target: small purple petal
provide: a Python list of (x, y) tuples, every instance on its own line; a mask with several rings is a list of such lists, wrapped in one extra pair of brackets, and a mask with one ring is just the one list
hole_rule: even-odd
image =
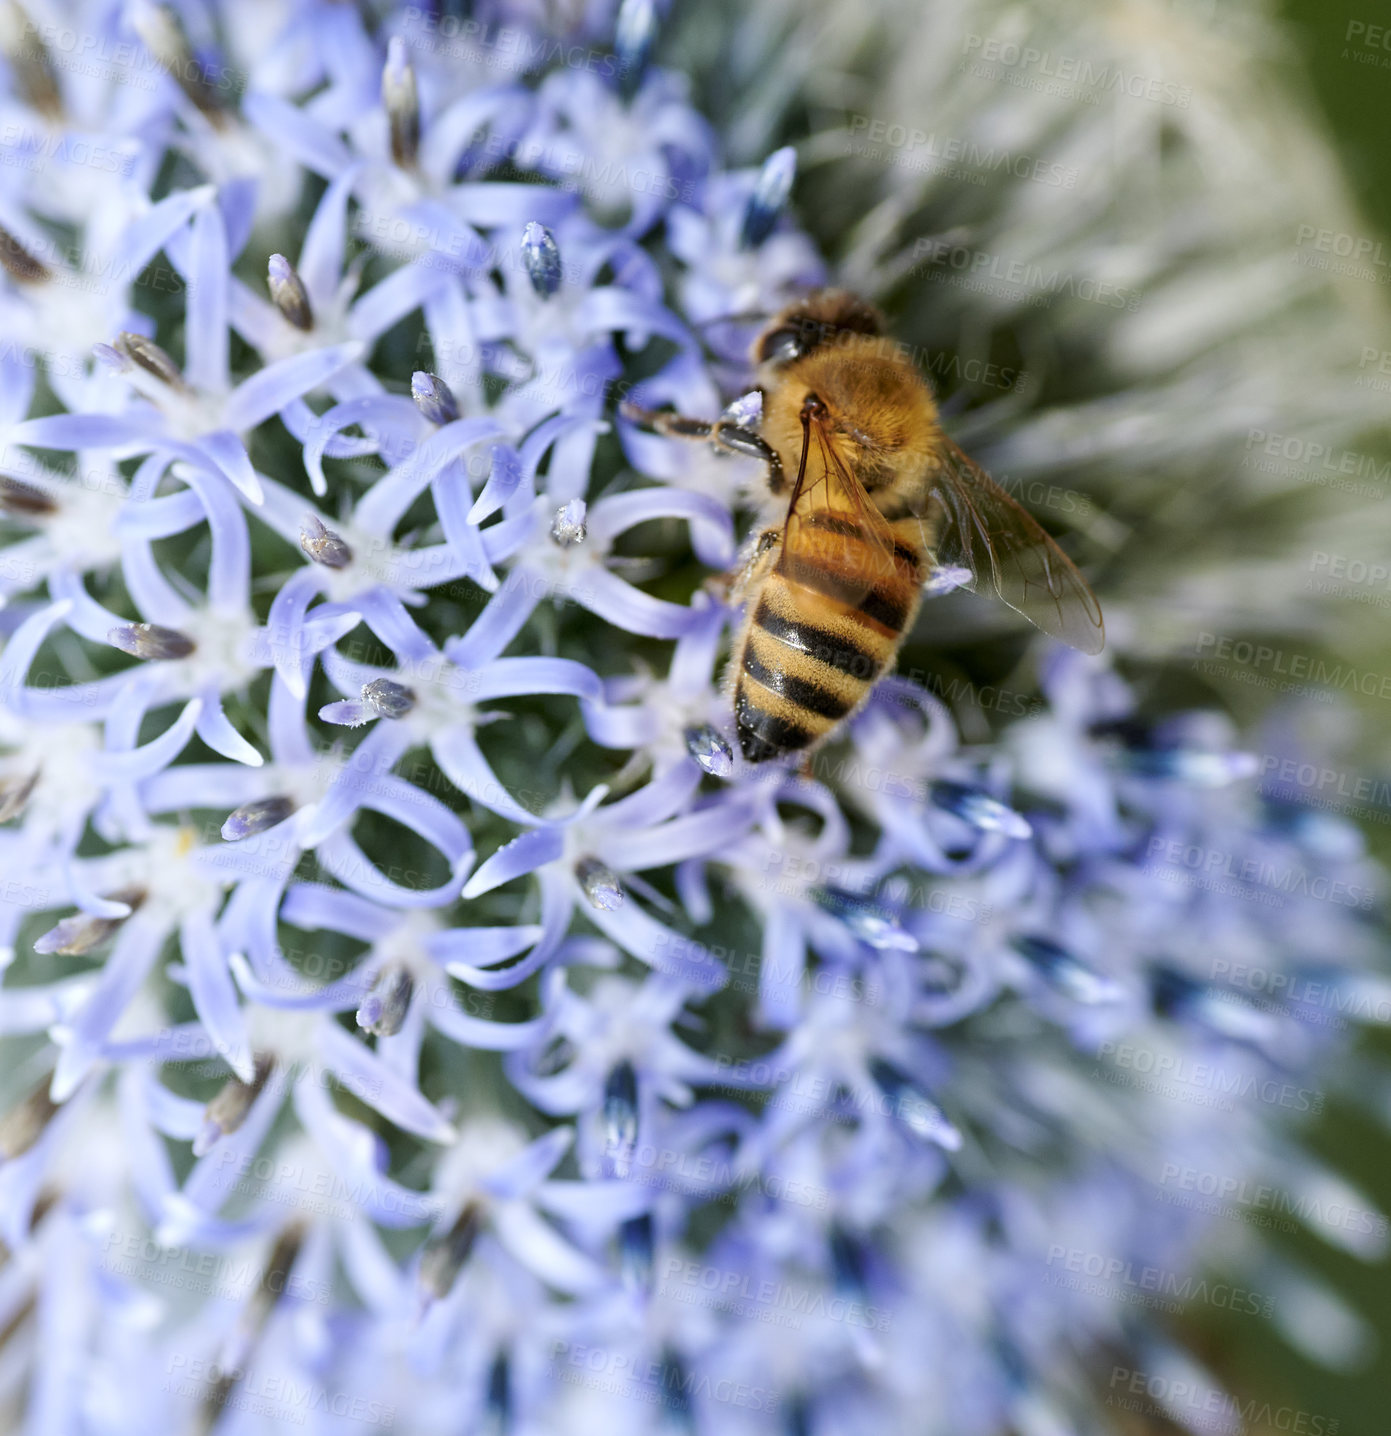
[(503, 445), (495, 445), (491, 451), (491, 471), (483, 489), (467, 515), (470, 523), (479, 524), (499, 510), (516, 491), (522, 479), (521, 461), (514, 449)]
[(245, 380), (233, 391), (226, 404), (224, 414), (227, 426), (238, 433), (252, 429), (294, 400), (318, 388), (348, 365), (357, 362), (365, 353), (365, 346), (356, 340), (291, 356), (268, 365)]
[(559, 859), (564, 849), (564, 838), (560, 829), (546, 825), (521, 835), (499, 849), (480, 865), (463, 889), (462, 897), (471, 899)]

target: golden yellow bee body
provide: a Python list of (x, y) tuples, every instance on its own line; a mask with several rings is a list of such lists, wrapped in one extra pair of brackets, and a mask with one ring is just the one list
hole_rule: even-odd
[(727, 418), (713, 424), (626, 407), (627, 415), (666, 433), (712, 440), (718, 447), (763, 458), (768, 472), (768, 520), (755, 534), (736, 592), (746, 611), (731, 658), (729, 682), (741, 750), (751, 763), (810, 749), (853, 713), (892, 663), (916, 616), (924, 582), (945, 566), (962, 569), (1045, 631), (1086, 652), (1099, 652), (1104, 639), (1101, 611), (1085, 580), (1043, 529), (944, 435), (929, 387), (899, 347), (886, 340), (878, 311), (843, 291), (826, 290), (791, 305), (770, 322), (752, 346), (763, 397), (757, 431)]

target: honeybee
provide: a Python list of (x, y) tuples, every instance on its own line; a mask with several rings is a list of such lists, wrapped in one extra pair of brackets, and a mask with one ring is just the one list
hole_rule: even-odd
[(844, 291), (823, 289), (785, 308), (757, 336), (750, 355), (759, 372), (762, 406), (756, 428), (736, 413), (712, 423), (623, 404), (624, 416), (664, 434), (712, 442), (717, 448), (762, 459), (767, 468), (768, 515), (755, 532), (732, 594), (746, 606), (727, 677), (744, 758), (756, 763), (812, 748), (856, 710), (891, 663), (916, 616), (924, 586), (956, 567), (966, 586), (992, 592), (1044, 631), (1089, 654), (1101, 651), (1105, 631), (1098, 601), (1074, 565), (1040, 526), (944, 434), (930, 389), (910, 360), (886, 340), (879, 311)]

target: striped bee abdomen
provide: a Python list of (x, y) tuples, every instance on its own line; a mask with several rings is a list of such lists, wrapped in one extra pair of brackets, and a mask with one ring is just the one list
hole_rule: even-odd
[(739, 743), (746, 759), (754, 763), (808, 748), (831, 731), (860, 704), (891, 661), (918, 605), (920, 561), (914, 550), (896, 544), (892, 554), (864, 536), (858, 524), (823, 513), (804, 523), (795, 554), (785, 553), (752, 596), (740, 648), (735, 654), (734, 703)]

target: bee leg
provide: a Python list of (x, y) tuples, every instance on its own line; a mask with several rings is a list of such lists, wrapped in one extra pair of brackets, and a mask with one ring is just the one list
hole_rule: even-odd
[(748, 559), (741, 567), (726, 574), (724, 580), (726, 601), (735, 605), (741, 602), (748, 586), (775, 562), (775, 552), (782, 540), (782, 530), (770, 527), (759, 534), (750, 551)]
[(708, 421), (689, 418), (672, 411), (657, 411), (645, 409), (625, 400), (620, 406), (619, 413), (625, 418), (664, 436), (689, 438), (699, 440), (713, 440), (716, 425)]
[(712, 440), (718, 447), (737, 454), (762, 460), (768, 468), (767, 478), (770, 491), (774, 494), (781, 493), (786, 487), (786, 479), (778, 453), (766, 441), (749, 429), (721, 420), (715, 425)]
[(661, 435), (709, 441), (717, 448), (732, 453), (759, 459), (767, 465), (769, 487), (774, 494), (780, 493), (787, 485), (778, 453), (753, 431), (723, 419), (713, 422), (690, 418), (674, 412), (649, 410), (625, 401), (620, 405), (620, 415)]

